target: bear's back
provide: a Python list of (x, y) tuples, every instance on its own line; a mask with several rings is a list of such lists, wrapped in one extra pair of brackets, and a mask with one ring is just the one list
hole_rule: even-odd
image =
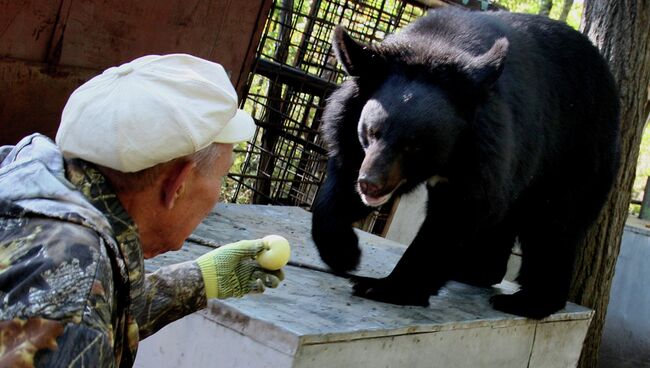
[[(555, 136), (548, 148), (559, 153), (586, 129), (604, 132), (593, 134), (597, 137), (609, 137), (618, 130), (618, 95), (616, 85), (605, 60), (587, 37), (563, 23), (542, 16), (501, 11), (493, 12), (481, 12), (461, 10), (450, 7), (431, 11), (399, 32), (388, 37), (378, 48), (394, 54), (394, 50), (410, 49), (413, 53), (393, 59), (402, 64), (442, 63), (453, 58), (455, 53), (467, 53), (477, 56), (487, 52), (499, 38), (506, 38), (509, 45), (504, 69), (496, 85), (500, 92), (500, 102), (510, 106), (515, 132), (521, 128), (521, 140), (535, 140), (542, 136)], [(588, 151), (612, 144), (608, 141), (597, 142), (583, 140), (584, 146), (574, 146)]]

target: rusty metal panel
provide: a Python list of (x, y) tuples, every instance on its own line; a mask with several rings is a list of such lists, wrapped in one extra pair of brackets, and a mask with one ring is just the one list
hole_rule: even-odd
[(40, 132), (53, 138), (57, 130), (62, 109), (69, 96), (76, 87), (98, 73), (94, 70), (66, 67), (61, 67), (54, 71), (48, 71), (45, 64), (6, 59), (0, 59), (0, 145), (14, 144), (22, 137), (34, 132)]
[(0, 0), (0, 144), (13, 144), (24, 135), (37, 131), (53, 137), (58, 126), (61, 112), (70, 93), (78, 86), (107, 67), (117, 65), (143, 55), (183, 52), (219, 62), (230, 72), (231, 79), (240, 93), (250, 70), (263, 25), (271, 5), (271, 0), (240, 1), (232, 0), (198, 0), (191, 2), (180, 0), (143, 0), (136, 2), (116, 0), (28, 0), (24, 1)]
[(223, 3), (223, 10), (226, 14), (215, 38), (214, 45), (208, 59), (221, 63), (227, 70), (231, 71), (231, 79), (241, 97), (241, 91), (251, 69), (255, 54), (268, 13), (272, 4), (271, 0), (242, 1), (234, 0), (226, 1), (222, 0), (216, 2), (218, 7)]
[(116, 0), (99, 1), (93, 0), (73, 1), (68, 15), (65, 30), (62, 34), (61, 52), (58, 64), (103, 69), (149, 53), (169, 53), (184, 52), (222, 63), (231, 74), (231, 79), (237, 81), (248, 50), (252, 34), (256, 27), (260, 10), (266, 1), (208, 0), (199, 0), (190, 2), (182, 0), (143, 0), (135, 2)]
[(0, 0), (0, 56), (9, 56), (20, 59), (35, 61), (44, 61), (47, 54), (48, 46), (52, 36), (60, 6), (62, 1), (32, 0)]
[[(256, 21), (254, 27), (250, 33), (251, 35), (248, 45), (243, 64), (241, 65), (241, 69), (238, 80), (233, 79), (239, 96), (242, 96), (244, 88), (248, 82), (249, 74), (253, 68), (253, 64), (255, 63), (255, 58), (262, 34), (270, 11), (273, 4), (273, 0), (261, 0)], [(251, 2), (247, 5), (250, 6), (257, 2)], [(217, 55), (214, 57), (220, 58), (223, 56)], [(253, 10), (252, 8), (249, 13), (252, 14)]]

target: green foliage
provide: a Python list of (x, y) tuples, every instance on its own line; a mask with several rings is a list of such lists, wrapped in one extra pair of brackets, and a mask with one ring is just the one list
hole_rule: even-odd
[[(505, 7), (514, 12), (536, 14), (539, 12), (539, 0), (499, 0), (495, 2)], [(583, 8), (583, 1), (579, 0), (575, 0), (567, 17), (566, 23), (575, 29), (579, 29)], [(564, 0), (553, 0), (553, 4), (550, 15), (550, 18), (554, 19), (558, 19), (561, 13), (564, 2)]]
[[(648, 126), (650, 119), (646, 123), (643, 134), (638, 160), (637, 162), (636, 175), (632, 190), (632, 199), (642, 200), (644, 191), (648, 176), (650, 176), (650, 129)], [(640, 206), (630, 204), (630, 213), (631, 213), (637, 216), (640, 210)]]
[[(234, 157), (234, 161), (230, 173), (241, 174), (246, 157), (245, 151), (247, 147), (247, 142), (241, 142), (234, 149), (235, 152)], [(235, 197), (235, 193), (237, 189), (237, 182), (229, 178), (225, 178), (222, 180), (221, 191), (221, 201), (230, 202), (233, 197)], [(250, 203), (250, 199), (253, 193), (248, 189), (244, 187), (240, 188), (241, 193), (237, 193), (238, 203)]]

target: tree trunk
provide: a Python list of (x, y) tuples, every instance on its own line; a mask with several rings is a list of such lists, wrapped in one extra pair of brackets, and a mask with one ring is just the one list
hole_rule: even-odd
[(585, 2), (582, 26), (582, 30), (600, 50), (607, 60), (620, 89), (621, 113), (621, 165), (614, 187), (596, 224), (591, 228), (577, 257), (570, 299), (577, 303), (595, 309), (595, 314), (582, 353), (579, 368), (597, 368), (598, 352), (609, 299), (610, 289), (617, 258), (619, 253), (624, 225), (627, 217), (632, 185), (634, 180), (643, 128), (649, 113), (648, 88), (650, 79), (650, 0), (593, 0)]
[(539, 15), (543, 15), (548, 17), (552, 8), (553, 4), (553, 0), (539, 0)]
[(571, 8), (574, 2), (574, 0), (564, 0), (561, 13), (559, 19), (561, 21), (565, 23)]

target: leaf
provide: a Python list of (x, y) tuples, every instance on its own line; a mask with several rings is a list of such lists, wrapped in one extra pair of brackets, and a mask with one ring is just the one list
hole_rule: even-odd
[(20, 319), (17, 318), (9, 321), (4, 321), (0, 322), (0, 366), (21, 368), (34, 366), (34, 357), (37, 352), (44, 349), (56, 350), (57, 346), (56, 338), (63, 333), (64, 327), (63, 322), (36, 317), (38, 318)]

